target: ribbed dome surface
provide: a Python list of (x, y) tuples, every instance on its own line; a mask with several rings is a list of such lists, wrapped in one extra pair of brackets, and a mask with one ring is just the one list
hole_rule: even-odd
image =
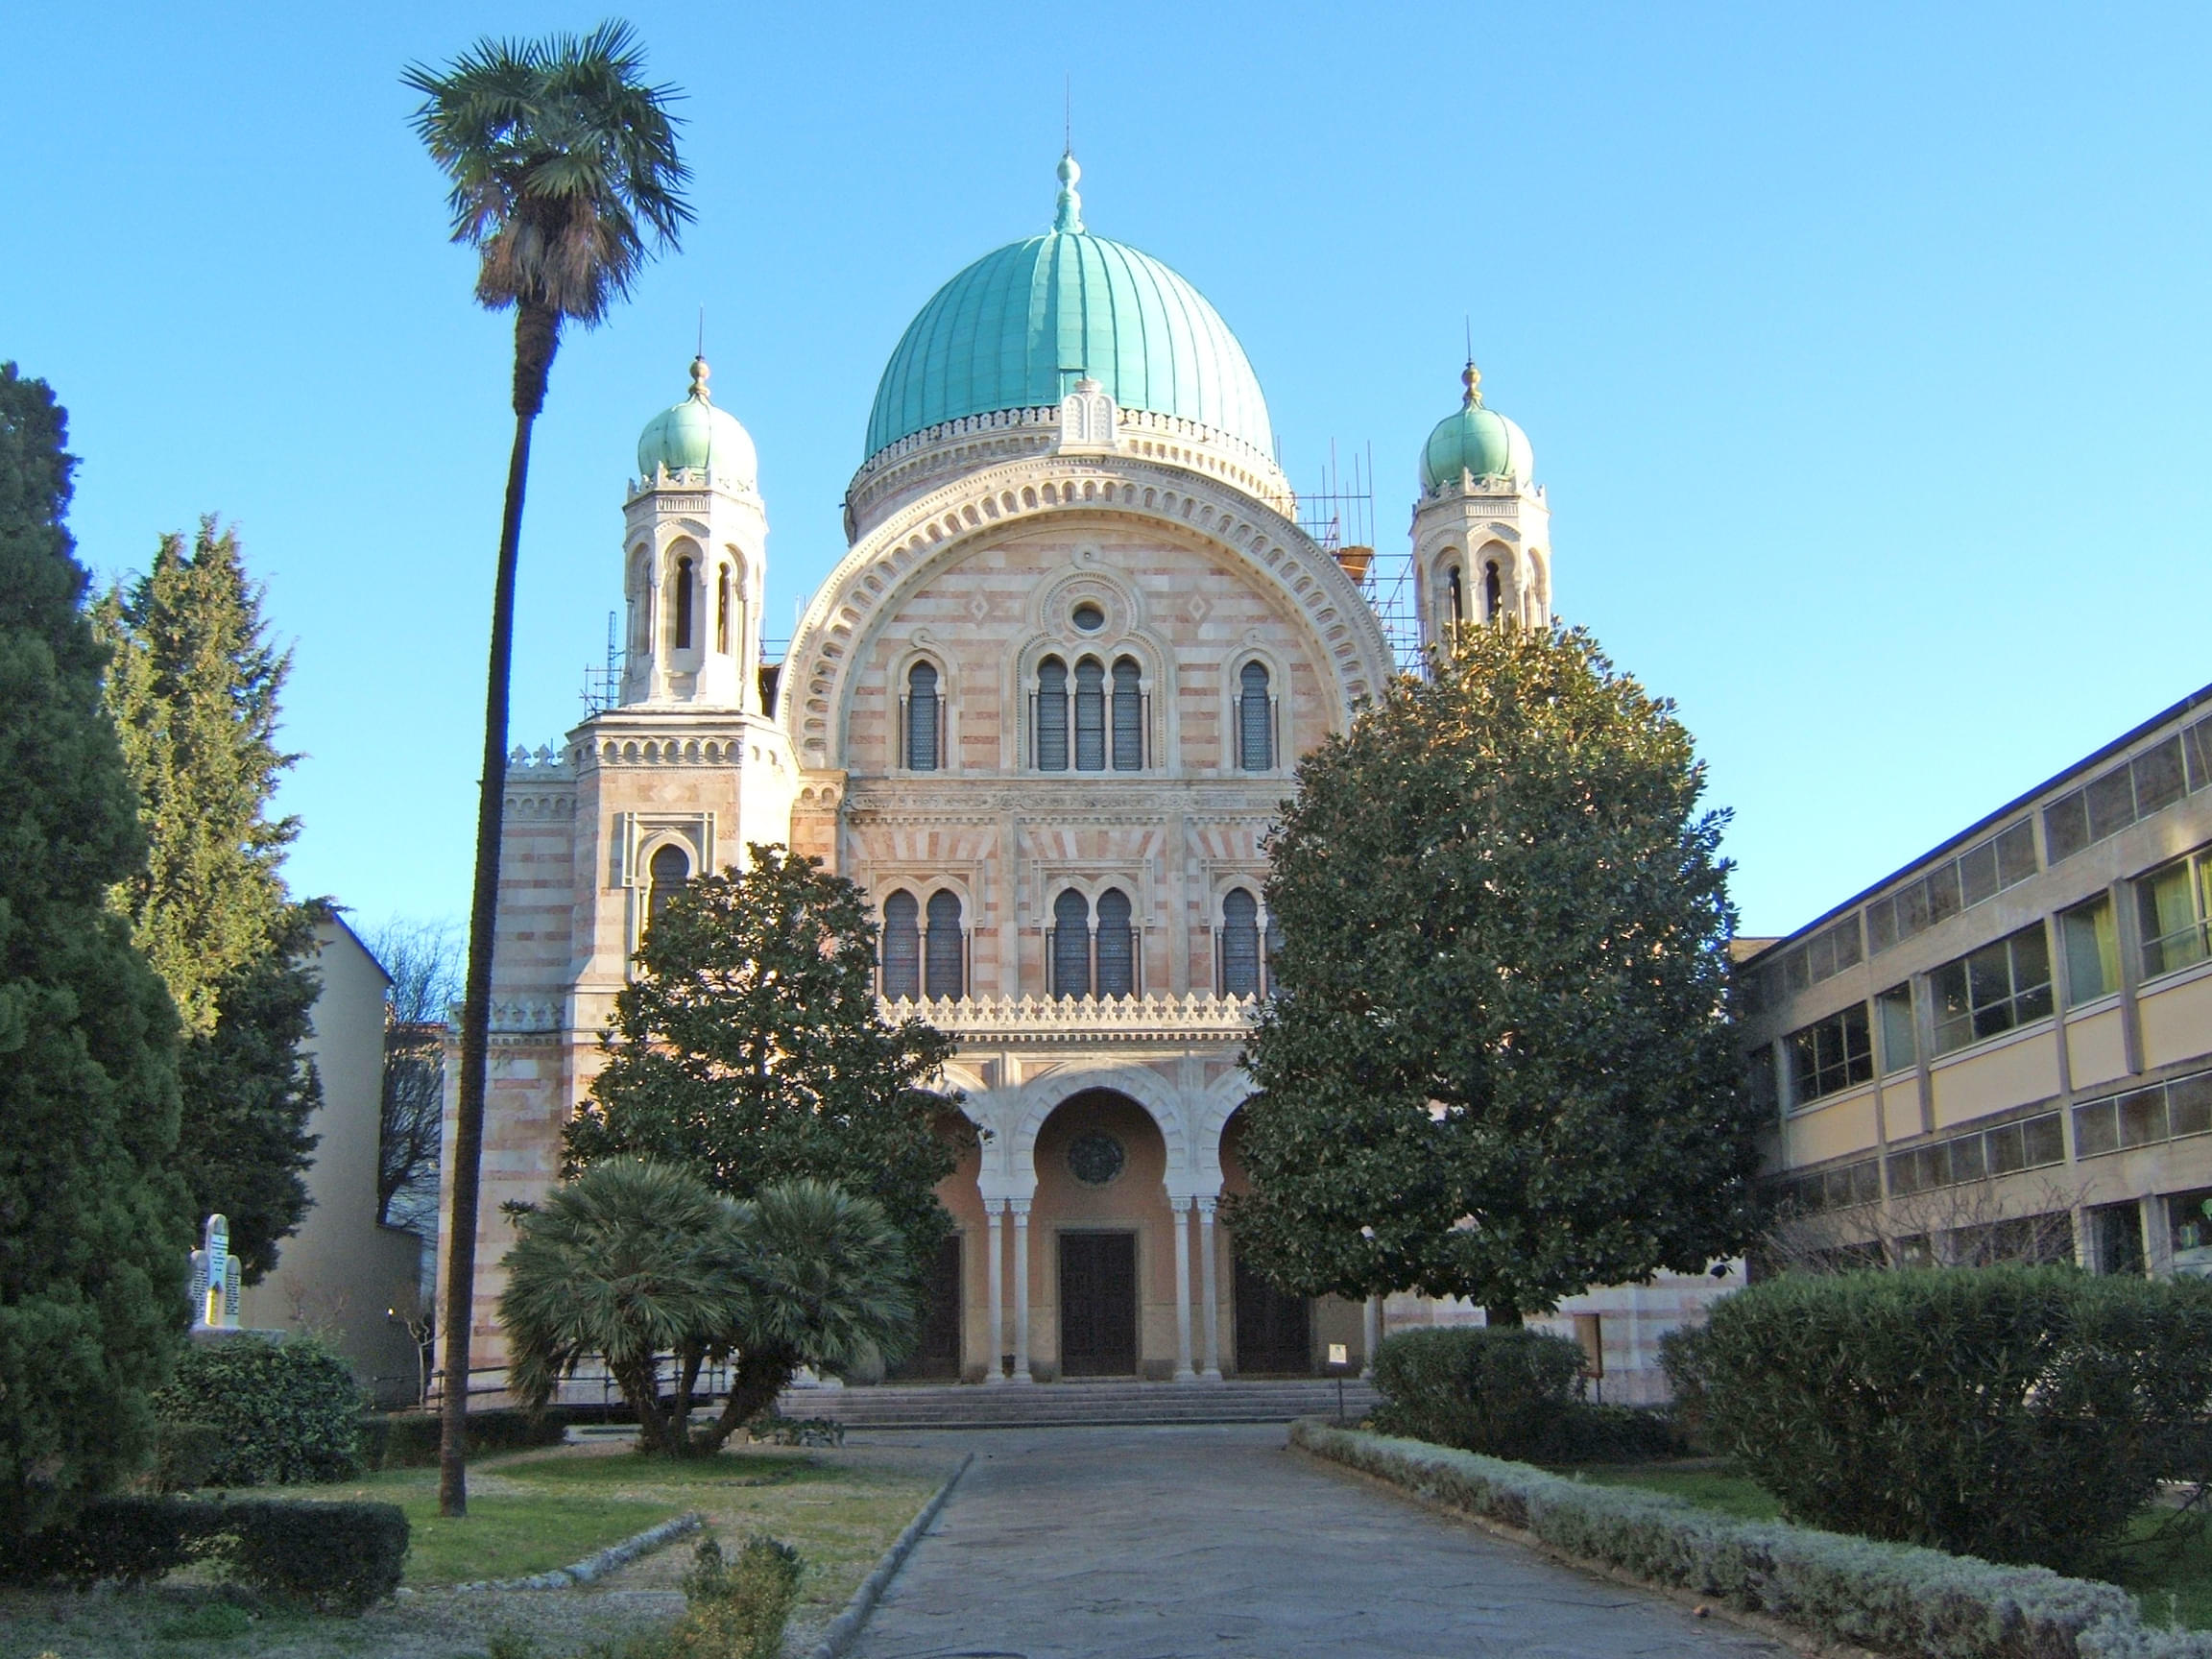
[(749, 434), (735, 417), (714, 406), (707, 388), (708, 368), (703, 358), (693, 361), (691, 393), (682, 401), (653, 418), (641, 431), (637, 451), (638, 475), (650, 480), (661, 466), (671, 471), (707, 469), (724, 482), (751, 485), (757, 481), (757, 450)]
[(1058, 228), (984, 255), (946, 283), (907, 327), (886, 366), (872, 410), (865, 447), (868, 457), (912, 434), (948, 421), (1001, 410), (1057, 405), (1081, 376), (1094, 377), (1119, 406), (1188, 419), (1231, 434), (1271, 457), (1271, 429), (1262, 395), (1242, 348), (1214, 307), (1173, 270), (1131, 247), (1085, 232), (1074, 209), (1072, 159), (1063, 162), (1064, 189)]
[(1479, 479), (1510, 476), (1526, 484), (1533, 475), (1532, 450), (1525, 434), (1515, 422), (1481, 404), (1479, 374), (1471, 363), (1463, 378), (1466, 389), (1462, 407), (1436, 423), (1424, 445), (1419, 470), (1424, 490), (1457, 481), (1464, 474)]

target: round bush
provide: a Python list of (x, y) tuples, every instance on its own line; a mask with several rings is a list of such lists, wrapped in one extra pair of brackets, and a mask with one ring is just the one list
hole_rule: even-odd
[(222, 1487), (333, 1481), (357, 1474), (361, 1393), (346, 1361), (316, 1340), (299, 1336), (277, 1344), (252, 1334), (190, 1345), (181, 1357), (172, 1382), (155, 1398), (163, 1432), (201, 1440), (212, 1429), (219, 1447), (204, 1470), (195, 1470), (200, 1484)]
[(1998, 1266), (1784, 1276), (1719, 1302), (1704, 1330), (1667, 1346), (1670, 1380), (1713, 1441), (1801, 1523), (1991, 1559), (2074, 1569), (2095, 1560), (2152, 1499), (2156, 1482), (2194, 1441), (2212, 1400), (2212, 1283), (2092, 1278), (2067, 1267)]
[(1563, 1424), (1580, 1402), (1584, 1359), (1578, 1345), (1562, 1336), (1518, 1328), (1451, 1327), (1397, 1334), (1379, 1345), (1374, 1382), (1384, 1402), (1373, 1416), (1381, 1431), (1506, 1458), (1541, 1458), (1551, 1453)]

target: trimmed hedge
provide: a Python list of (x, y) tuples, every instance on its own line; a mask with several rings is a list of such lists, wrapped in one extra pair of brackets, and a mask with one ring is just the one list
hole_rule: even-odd
[(229, 1487), (336, 1481), (357, 1473), (361, 1392), (347, 1362), (313, 1337), (296, 1336), (279, 1343), (250, 1334), (192, 1343), (183, 1350), (172, 1382), (153, 1398), (163, 1441), (173, 1445), (214, 1438), (216, 1454), (188, 1470), (169, 1470), (176, 1482)]
[(2201, 1417), (2212, 1399), (2212, 1283), (2090, 1277), (2067, 1267), (1992, 1266), (1783, 1276), (1719, 1301), (1701, 1332), (1672, 1338), (1663, 1352), (1675, 1389), (1721, 1450), (1801, 1523), (1982, 1557), (2072, 1569), (2092, 1564), (2152, 1500), (2159, 1478), (2201, 1465)]
[(409, 1542), (409, 1524), (398, 1505), (380, 1503), (325, 1503), (309, 1500), (203, 1500), (165, 1496), (110, 1496), (89, 1503), (75, 1522), (13, 1540), (0, 1570), (0, 1580), (26, 1585), (60, 1581), (83, 1587), (104, 1580), (143, 1585), (193, 1560), (219, 1563), (227, 1576), (277, 1598), (336, 1611), (357, 1612), (397, 1589)]
[(1545, 1463), (1620, 1461), (1662, 1456), (1676, 1449), (1675, 1438), (1663, 1416), (1627, 1407), (1592, 1406), (1585, 1401), (1584, 1357), (1579, 1345), (1562, 1336), (1520, 1328), (1451, 1327), (1399, 1333), (1378, 1348), (1373, 1381), (1383, 1401), (1371, 1417), (1379, 1431), (1490, 1455)]
[[(401, 1412), (363, 1418), (359, 1425), (361, 1459), (366, 1468), (379, 1470), (434, 1465), (439, 1461), (443, 1421), (436, 1413)], [(509, 1407), (472, 1412), (469, 1415), (468, 1455), (472, 1458), (503, 1452), (560, 1445), (575, 1413), (557, 1407), (540, 1414)]]
[(2068, 1578), (2039, 1567), (2003, 1566), (1908, 1545), (1882, 1543), (1777, 1523), (1741, 1522), (1657, 1493), (1588, 1484), (1519, 1464), (1451, 1449), (1334, 1428), (1309, 1418), (1292, 1425), (1291, 1441), (1310, 1452), (1528, 1534), (1566, 1554), (1783, 1623), (1819, 1637), (1912, 1659), (2212, 1659), (2212, 1633), (2150, 1630), (2141, 1625), (2132, 1597), (2115, 1586)]

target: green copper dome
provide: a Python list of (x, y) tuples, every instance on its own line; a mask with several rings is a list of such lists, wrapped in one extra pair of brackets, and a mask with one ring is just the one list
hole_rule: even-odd
[(710, 372), (703, 356), (692, 360), (690, 392), (685, 399), (648, 421), (640, 436), (637, 452), (639, 476), (651, 480), (661, 467), (672, 472), (686, 469), (708, 469), (721, 482), (752, 486), (757, 479), (757, 451), (748, 432), (733, 416), (713, 406), (707, 383)]
[(1446, 483), (1456, 483), (1464, 473), (1479, 479), (1511, 477), (1524, 484), (1531, 481), (1533, 470), (1532, 450), (1524, 433), (1513, 421), (1483, 406), (1479, 390), (1479, 372), (1470, 362), (1462, 377), (1465, 390), (1462, 407), (1433, 427), (1423, 449), (1420, 471), (1423, 490), (1431, 491)]
[(1233, 435), (1272, 457), (1271, 428), (1262, 391), (1240, 344), (1210, 303), (1179, 275), (1143, 252), (1085, 231), (1075, 189), (1080, 171), (1070, 155), (1060, 161), (1061, 189), (1054, 229), (989, 252), (947, 282), (907, 327), (883, 372), (870, 419), (865, 448), (870, 458), (903, 438), (942, 422), (997, 411), (1055, 405), (1087, 374), (1120, 405), (1190, 420)]

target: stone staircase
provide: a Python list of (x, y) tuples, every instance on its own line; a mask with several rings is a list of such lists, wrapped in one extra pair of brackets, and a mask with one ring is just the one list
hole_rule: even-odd
[[(830, 1419), (855, 1430), (968, 1429), (1286, 1422), (1300, 1416), (1334, 1417), (1338, 1410), (1338, 1382), (1332, 1378), (1172, 1382), (1127, 1380), (1070, 1381), (1026, 1384), (893, 1384), (839, 1388), (814, 1387), (788, 1389), (778, 1404), (786, 1417)], [(1343, 1409), (1355, 1419), (1373, 1407), (1378, 1398), (1370, 1382), (1350, 1377), (1342, 1382)]]

